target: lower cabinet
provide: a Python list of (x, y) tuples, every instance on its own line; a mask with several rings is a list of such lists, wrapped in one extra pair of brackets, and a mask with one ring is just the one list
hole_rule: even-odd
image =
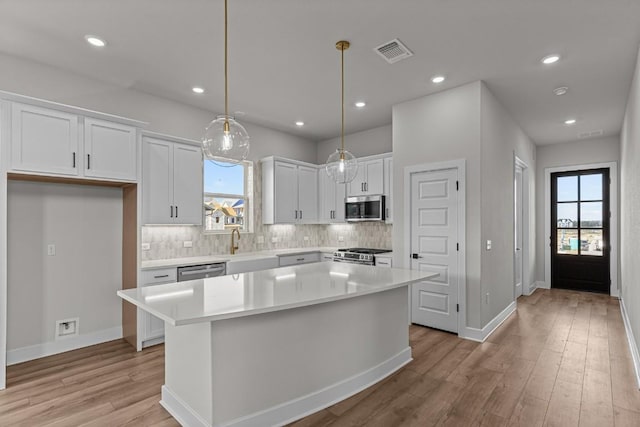
[(320, 256), (320, 252), (314, 252), (308, 253), (294, 255), (280, 256), (279, 259), (279, 263), (280, 267), (310, 263), (320, 262), (321, 258)]
[(329, 253), (331, 252), (327, 253), (322, 253), (321, 256), (321, 261), (333, 261), (333, 253)]
[(384, 267), (391, 268), (392, 266), (392, 259), (393, 258), (389, 257), (376, 256), (375, 259), (375, 266), (380, 267)]
[[(138, 314), (142, 324), (142, 348), (146, 347), (164, 342), (164, 321), (142, 310), (138, 310)], [(177, 281), (177, 269), (173, 267), (171, 268), (166, 268), (150, 270), (146, 270), (142, 272), (142, 287), (158, 285), (162, 284), (173, 283)]]
[(226, 274), (235, 274), (251, 272), (279, 267), (280, 266), (278, 257), (268, 257), (270, 258), (257, 259), (239, 260), (237, 261), (233, 259), (227, 262), (226, 269)]

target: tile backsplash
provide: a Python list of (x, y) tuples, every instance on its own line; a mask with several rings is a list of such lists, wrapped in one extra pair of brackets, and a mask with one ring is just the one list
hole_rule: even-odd
[[(376, 248), (391, 248), (392, 234), (392, 226), (381, 223), (372, 223), (321, 225), (258, 225), (254, 233), (241, 233), (241, 237), (238, 243), (240, 253), (274, 249), (280, 249), (304, 247), (352, 247), (356, 246)], [(150, 260), (222, 254), (228, 254), (230, 250), (230, 234), (204, 234), (201, 227), (155, 226), (142, 227), (142, 243), (150, 243), (150, 249), (142, 251), (142, 261)], [(184, 248), (184, 241), (192, 241), (192, 247)], [(258, 243), (259, 236), (263, 236), (263, 243)]]

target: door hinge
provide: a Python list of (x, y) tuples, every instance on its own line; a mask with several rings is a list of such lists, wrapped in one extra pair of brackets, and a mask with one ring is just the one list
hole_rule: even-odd
[(456, 191), (459, 191), (459, 181), (456, 181)]
[(459, 304), (456, 304), (456, 312), (459, 312)]
[(459, 243), (456, 243), (456, 250), (459, 251)]

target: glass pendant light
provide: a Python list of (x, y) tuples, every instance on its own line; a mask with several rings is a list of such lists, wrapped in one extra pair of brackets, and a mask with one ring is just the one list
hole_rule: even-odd
[(342, 110), (341, 121), (341, 147), (329, 156), (326, 163), (326, 173), (337, 183), (343, 184), (353, 181), (357, 173), (358, 167), (357, 159), (348, 151), (344, 150), (344, 116), (345, 112), (344, 93), (344, 51), (348, 49), (351, 44), (347, 41), (340, 41), (336, 43), (336, 47), (341, 53), (341, 106)]
[(225, 114), (217, 116), (208, 126), (202, 141), (202, 147), (205, 158), (212, 159), (241, 161), (246, 159), (248, 155), (250, 145), (249, 136), (245, 128), (231, 116), (228, 113), (228, 64), (227, 9), (227, 0), (224, 0), (224, 64), (225, 68), (224, 72), (225, 88)]

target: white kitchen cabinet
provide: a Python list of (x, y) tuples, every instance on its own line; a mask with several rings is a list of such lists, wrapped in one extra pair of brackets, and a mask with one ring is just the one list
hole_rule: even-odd
[(393, 224), (393, 161), (392, 157), (385, 157), (384, 160), (384, 184), (385, 206), (385, 222), (388, 224)]
[(11, 170), (50, 174), (78, 176), (79, 172), (80, 153), (79, 148), (79, 117), (75, 115), (33, 106), (14, 103), (11, 110), (12, 117), (11, 138)]
[(333, 261), (333, 253), (328, 252), (326, 253), (322, 253), (321, 256), (321, 261)]
[[(164, 334), (164, 321), (142, 310), (138, 310), (138, 315), (142, 323), (142, 346), (145, 347), (163, 342)], [(142, 287), (171, 283), (177, 282), (177, 270), (174, 266), (173, 268), (165, 268), (143, 271), (141, 276), (142, 282)]]
[(375, 159), (371, 160), (358, 160), (358, 169), (357, 174), (354, 180), (348, 184), (348, 196), (379, 195), (383, 194), (384, 188), (384, 166), (383, 159)]
[(275, 256), (273, 257), (254, 259), (237, 260), (232, 259), (226, 263), (226, 274), (234, 274), (251, 272), (280, 267), (279, 266), (279, 258)]
[(318, 170), (319, 178), (319, 222), (324, 224), (333, 223), (340, 223), (345, 222), (345, 208), (346, 184), (338, 184), (329, 177), (325, 170), (324, 165)]
[(137, 181), (137, 142), (136, 129), (133, 127), (91, 118), (85, 118), (84, 123), (84, 177), (134, 181)]
[(392, 268), (392, 257), (382, 256), (376, 255), (375, 258), (375, 266), (380, 267)]
[(156, 138), (143, 137), (143, 180), (142, 184), (143, 200), (143, 224), (179, 224), (202, 225), (203, 193), (203, 168), (202, 153), (200, 147), (168, 141)]
[(13, 103), (11, 110), (11, 170), (19, 172), (31, 172), (48, 175), (76, 176), (82, 178), (114, 180), (136, 182), (138, 178), (137, 167), (137, 131), (135, 127), (51, 109), (17, 103)]
[(279, 267), (297, 265), (320, 262), (321, 258), (320, 256), (320, 252), (312, 252), (308, 253), (298, 254), (283, 256), (279, 256)]
[(263, 224), (306, 224), (318, 222), (318, 179), (316, 166), (288, 160), (271, 158), (262, 159), (262, 208)]

